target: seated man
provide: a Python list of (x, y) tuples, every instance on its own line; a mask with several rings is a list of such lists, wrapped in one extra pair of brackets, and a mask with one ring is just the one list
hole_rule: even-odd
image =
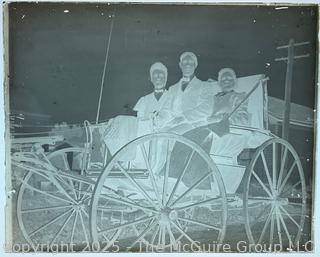
[[(232, 156), (236, 159), (237, 155), (245, 148), (247, 138), (245, 136), (229, 134), (229, 125), (249, 125), (249, 115), (247, 111), (247, 104), (245, 100), (246, 94), (244, 93), (238, 93), (234, 91), (237, 81), (235, 73), (232, 69), (222, 69), (219, 73), (218, 83), (221, 90), (222, 91), (213, 96), (213, 109), (211, 115), (207, 117), (207, 124), (190, 130), (183, 134), (187, 138), (195, 142), (199, 145), (208, 153), (221, 156)], [(184, 183), (187, 185), (191, 185), (192, 181), (196, 181), (200, 178), (207, 172), (207, 168), (201, 160), (194, 157), (190, 166), (183, 179)], [(174, 166), (177, 166), (176, 169), (186, 161), (182, 158), (186, 155), (180, 153), (182, 150), (177, 147), (173, 150), (178, 153), (173, 155), (175, 159), (170, 163)], [(209, 187), (209, 182), (201, 185), (202, 188)]]
[(169, 88), (170, 103), (167, 107), (171, 111), (173, 119), (167, 125), (167, 129), (175, 133), (182, 134), (186, 131), (199, 126), (199, 121), (205, 120), (208, 116), (212, 107), (212, 97), (217, 89), (209, 82), (202, 81), (197, 78), (195, 74), (198, 63), (196, 55), (191, 52), (184, 52), (180, 57), (179, 67), (181, 68), (182, 78), (177, 83)]

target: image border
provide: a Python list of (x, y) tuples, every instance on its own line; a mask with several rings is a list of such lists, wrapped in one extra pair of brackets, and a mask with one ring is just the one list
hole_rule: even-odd
[[(8, 69), (8, 53), (7, 45), (8, 27), (6, 23), (6, 14), (7, 3), (12, 3), (16, 1), (4, 1), (0, 8), (0, 21), (2, 30), (0, 38), (1, 44), (0, 52), (3, 58), (1, 58), (1, 67), (0, 78), (2, 82), (2, 89), (0, 93), (0, 103), (1, 107), (0, 114), (0, 162), (2, 174), (0, 180), (0, 200), (1, 204), (0, 221), (0, 228), (7, 228), (0, 234), (0, 256), (11, 254), (5, 252), (6, 237), (8, 222), (10, 223), (10, 216), (5, 214), (11, 210), (10, 201), (7, 200), (11, 193), (6, 187), (10, 189), (10, 174), (6, 174), (6, 167), (10, 167), (10, 161), (8, 147), (9, 141), (8, 122), (4, 122), (8, 120), (8, 115), (4, 115), (9, 111), (8, 103), (7, 105), (4, 100), (8, 101), (8, 94), (5, 99), (6, 90), (8, 83), (8, 75), (6, 72)], [(280, 0), (275, 3), (277, 4), (294, 5), (299, 4), (303, 5), (318, 4), (318, 22), (317, 43), (316, 78), (315, 93), (316, 97), (315, 104), (316, 107), (315, 112), (314, 152), (313, 187), (313, 218), (311, 223), (312, 229), (311, 238), (313, 242), (320, 242), (320, 176), (317, 171), (319, 171), (320, 155), (319, 149), (320, 143), (320, 138), (318, 134), (320, 114), (318, 110), (320, 110), (320, 92), (319, 51), (320, 47), (319, 42), (319, 1), (304, 1), (292, 0), (286, 1)], [(251, 5), (262, 4), (273, 5), (275, 1), (256, 1), (252, 0), (242, 1), (233, 1), (229, 0), (219, 1), (190, 1), (186, 0), (166, 1), (142, 1), (138, 0), (132, 1), (104, 1), (98, 0), (94, 1), (76, 0), (58, 1), (50, 0), (44, 1), (40, 0), (39, 2), (57, 2), (72, 3), (76, 2), (87, 3), (126, 3), (130, 2), (134, 3), (181, 4), (223, 4), (232, 5), (230, 4)], [(312, 253), (290, 253), (290, 256), (303, 256), (306, 254), (309, 256), (318, 256), (320, 253), (320, 246), (314, 243), (314, 250)], [(187, 255), (192, 256), (198, 253), (156, 253), (157, 256), (164, 256), (169, 254), (173, 256)], [(101, 253), (84, 253), (93, 256), (101, 256)], [(133, 253), (136, 255), (151, 256), (151, 254), (141, 253)], [(202, 256), (212, 256), (211, 253), (201, 253)], [(80, 253), (68, 253), (68, 256), (73, 256)], [(261, 256), (257, 253), (251, 253), (251, 256)], [(26, 253), (18, 253), (18, 256), (24, 256)], [(17, 1), (18, 2), (37, 2), (35, 1)], [(58, 253), (58, 255), (64, 255), (67, 253)], [(240, 253), (232, 253), (231, 256), (236, 255)], [(268, 256), (275, 253), (267, 253)], [(123, 254), (134, 254), (132, 253), (120, 253)], [(225, 253), (214, 253), (220, 255)]]

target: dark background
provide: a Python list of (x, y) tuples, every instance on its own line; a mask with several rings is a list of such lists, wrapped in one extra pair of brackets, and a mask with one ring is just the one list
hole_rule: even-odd
[[(193, 51), (198, 57), (197, 76), (204, 81), (210, 78), (217, 79), (217, 72), (224, 67), (232, 67), (239, 77), (256, 74), (265, 74), (271, 78), (268, 84), (268, 94), (283, 99), (286, 67), (286, 62), (275, 62), (274, 58), (288, 55), (286, 50), (276, 50), (277, 46), (287, 44), (291, 37), (298, 42), (311, 41), (309, 46), (296, 48), (297, 54), (311, 53), (311, 57), (295, 60), (294, 67), (292, 101), (314, 109), (315, 91), (315, 79), (317, 20), (317, 7), (299, 6), (278, 10), (273, 6), (157, 5), (142, 5), (122, 4), (116, 6), (115, 17), (101, 109), (100, 121), (122, 114), (126, 114), (135, 104), (140, 97), (151, 92), (152, 88), (149, 78), (149, 67), (153, 62), (162, 61), (168, 68), (169, 73), (167, 86), (174, 84), (181, 76), (178, 64), (180, 54), (185, 51)], [(81, 123), (86, 119), (94, 121), (96, 116), (100, 86), (111, 19), (111, 15), (115, 6), (106, 4), (49, 4), (13, 3), (9, 5), (10, 69), (10, 103), (11, 111), (17, 110), (50, 115), (50, 124), (65, 121), (72, 123)]]

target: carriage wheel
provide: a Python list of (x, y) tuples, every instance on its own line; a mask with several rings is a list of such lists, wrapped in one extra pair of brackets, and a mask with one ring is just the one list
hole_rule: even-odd
[[(159, 133), (138, 138), (125, 146), (112, 158), (99, 178), (95, 188), (91, 206), (91, 212), (90, 225), (93, 241), (100, 245), (100, 251), (117, 247), (121, 250), (143, 251), (148, 249), (159, 250), (181, 250), (181, 245), (187, 245), (187, 251), (198, 250), (199, 243), (222, 242), (225, 232), (227, 215), (226, 194), (221, 176), (215, 164), (202, 148), (193, 142), (181, 136), (165, 133)], [(113, 244), (104, 241), (103, 236), (110, 236), (110, 234), (117, 235), (117, 241)], [(116, 220), (112, 217), (121, 217)]]
[[(17, 217), (20, 228), (25, 238), (30, 245), (43, 244), (49, 248), (57, 244), (61, 245), (66, 244), (74, 245), (74, 249), (86, 247), (91, 242), (89, 230), (89, 206), (94, 184), (84, 180), (79, 179), (73, 174), (79, 174), (81, 170), (80, 164), (73, 161), (73, 165), (67, 157), (72, 154), (71, 160), (79, 160), (80, 162), (84, 152), (79, 148), (65, 148), (50, 154), (48, 158), (52, 166), (48, 168), (35, 165), (29, 167), (29, 171), (21, 182), (17, 203)], [(60, 175), (56, 172), (60, 169)], [(71, 176), (64, 176), (69, 173)]]
[(274, 138), (267, 141), (257, 149), (250, 164), (247, 168), (244, 192), (244, 213), (246, 220), (245, 226), (248, 238), (251, 244), (265, 244), (272, 250), (275, 244), (280, 244), (283, 250), (290, 248), (295, 247), (301, 236), (304, 226), (306, 207), (306, 190), (304, 174), (299, 157), (291, 145), (282, 139)]

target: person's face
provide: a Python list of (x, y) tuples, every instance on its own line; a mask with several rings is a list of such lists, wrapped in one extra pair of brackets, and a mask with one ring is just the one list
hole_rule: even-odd
[(151, 80), (153, 84), (155, 89), (161, 89), (165, 87), (166, 81), (166, 75), (164, 71), (162, 70), (157, 69), (152, 72)]
[(179, 64), (183, 75), (184, 76), (190, 77), (191, 76), (194, 74), (196, 68), (196, 64), (192, 57), (188, 55), (181, 60)]
[(219, 81), (220, 86), (222, 90), (222, 91), (227, 92), (232, 91), (234, 87), (236, 82), (234, 77), (232, 73), (228, 72), (224, 72), (221, 77)]

